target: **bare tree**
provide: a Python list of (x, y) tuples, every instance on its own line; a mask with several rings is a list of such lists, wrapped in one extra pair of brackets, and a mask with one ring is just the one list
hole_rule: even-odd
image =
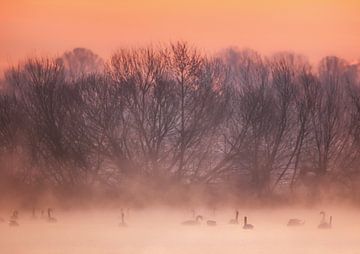
[(310, 112), (310, 119), (311, 123), (310, 130), (311, 140), (308, 142), (304, 151), (305, 160), (309, 162), (303, 169), (302, 175), (310, 173), (315, 174), (316, 180), (312, 186), (312, 196), (316, 197), (325, 180), (329, 180), (330, 175), (335, 175), (337, 170), (341, 167), (338, 163), (346, 156), (345, 152), (348, 138), (348, 128), (349, 120), (347, 112), (347, 105), (345, 95), (345, 79), (344, 72), (346, 63), (338, 58), (332, 57), (327, 57), (321, 61), (319, 68), (319, 78), (312, 90), (312, 95), (309, 94), (314, 102)]
[(74, 123), (77, 119), (73, 115), (74, 111), (77, 107), (77, 92), (65, 82), (65, 78), (63, 67), (50, 59), (29, 59), (25, 64), (11, 70), (7, 74), (7, 80), (13, 89), (16, 97), (21, 104), (20, 107), (26, 117), (26, 121), (28, 138), (28, 148), (32, 157), (32, 162), (36, 164), (38, 169), (46, 180), (51, 181), (57, 184), (70, 185), (75, 185), (76, 183), (86, 181), (86, 169), (83, 163), (84, 161), (82, 150), (78, 145), (78, 136), (74, 134), (76, 129)]
[(176, 114), (176, 124), (175, 131), (171, 139), (173, 147), (173, 155), (172, 162), (169, 168), (175, 175), (178, 180), (182, 179), (186, 180), (202, 178), (204, 173), (204, 169), (208, 169), (209, 165), (205, 163), (210, 159), (210, 152), (213, 148), (211, 143), (215, 133), (224, 116), (224, 112), (226, 99), (226, 85), (227, 79), (225, 70), (221, 63), (215, 60), (208, 59), (186, 43), (178, 42), (171, 45), (170, 49), (164, 52), (167, 57), (167, 63), (176, 94), (176, 100), (179, 102)]
[(104, 68), (104, 63), (103, 59), (94, 53), (90, 50), (85, 48), (75, 48), (71, 51), (67, 51), (60, 57), (56, 59), (57, 64), (63, 65), (65, 74), (68, 79), (74, 80), (84, 75), (93, 74), (98, 74), (102, 72)]

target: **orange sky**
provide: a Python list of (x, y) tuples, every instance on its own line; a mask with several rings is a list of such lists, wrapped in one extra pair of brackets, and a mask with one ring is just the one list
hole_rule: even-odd
[(202, 48), (212, 51), (228, 46), (249, 47), (266, 54), (282, 50), (289, 50), (304, 54), (314, 61), (327, 54), (336, 54), (349, 60), (360, 59), (360, 0), (253, 0), (249, 1), (237, 0), (152, 0), (51, 0), (0, 0), (0, 69), (27, 56), (50, 54), (60, 54), (65, 50), (80, 46), (89, 48), (106, 58), (120, 46), (134, 46), (180, 39), (189, 41)]

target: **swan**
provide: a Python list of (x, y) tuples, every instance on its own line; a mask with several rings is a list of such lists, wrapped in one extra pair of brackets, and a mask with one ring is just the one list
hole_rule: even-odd
[(332, 225), (332, 216), (329, 217), (329, 222), (326, 222), (326, 215), (324, 211), (322, 211), (319, 213), (323, 216), (322, 217), (320, 224), (318, 226), (319, 229), (331, 229)]
[(57, 222), (57, 219), (53, 217), (52, 216), (53, 209), (49, 208), (48, 209), (47, 214), (48, 212), (48, 219), (47, 217), (48, 222), (53, 223)]
[(295, 218), (292, 218), (294, 219), (289, 219), (288, 224), (287, 222), (287, 226), (300, 226), (305, 224), (305, 222), (306, 221)]
[(10, 218), (12, 220), (17, 220), (18, 218), (18, 211), (16, 210), (14, 210), (13, 213)]
[(255, 227), (251, 224), (248, 224), (247, 221), (247, 216), (244, 217), (244, 222), (243, 229), (252, 229)]
[(127, 224), (125, 222), (124, 217), (125, 219), (125, 215), (122, 208), (121, 210), (121, 222), (119, 224), (120, 227), (127, 227)]
[(207, 222), (206, 222), (208, 226), (216, 226), (217, 224), (218, 223), (214, 220), (207, 220)]
[(11, 216), (9, 222), (9, 226), (19, 226), (19, 223), (17, 222), (18, 216), (18, 212), (16, 209)]
[(239, 211), (237, 210), (236, 209), (236, 214), (235, 219), (231, 219), (229, 222), (229, 224), (238, 224)]
[(189, 225), (187, 226), (194, 225), (199, 225), (203, 219), (203, 216), (199, 215), (197, 215), (195, 220), (190, 220), (184, 221), (180, 224), (185, 225)]

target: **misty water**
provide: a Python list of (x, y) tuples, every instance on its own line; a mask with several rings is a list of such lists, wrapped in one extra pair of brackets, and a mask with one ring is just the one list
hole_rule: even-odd
[[(239, 225), (231, 225), (227, 223), (234, 217), (234, 211), (230, 209), (219, 210), (197, 209), (196, 213), (204, 216), (204, 220), (201, 225), (191, 226), (182, 226), (181, 222), (192, 218), (192, 211), (186, 209), (180, 210), (166, 209), (126, 210), (125, 215), (126, 227), (120, 227), (121, 215), (120, 209), (106, 210), (76, 211), (67, 211), (55, 210), (54, 216), (58, 219), (57, 223), (49, 223), (44, 219), (31, 219), (31, 211), (20, 211), (19, 227), (10, 227), (6, 221), (0, 224), (0, 253), (28, 254), (93, 253), (152, 253), (156, 254), (167, 253), (299, 253), (332, 253), (351, 254), (360, 252), (360, 218), (357, 210), (343, 208), (339, 209), (327, 209), (327, 216), (333, 215), (333, 228), (328, 230), (322, 230), (317, 228), (321, 218), (318, 209), (239, 209), (240, 215)], [(306, 220), (305, 225), (296, 227), (286, 227), (289, 218), (297, 218)], [(252, 230), (242, 230), (242, 219), (244, 215), (248, 216), (249, 222), (256, 227)], [(205, 224), (208, 219), (217, 221), (217, 226), (210, 227)], [(4, 210), (0, 216), (6, 219)]]

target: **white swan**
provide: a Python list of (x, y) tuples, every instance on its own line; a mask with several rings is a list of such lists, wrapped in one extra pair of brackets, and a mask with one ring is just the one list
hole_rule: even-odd
[(318, 226), (319, 229), (331, 229), (332, 225), (332, 216), (329, 217), (329, 222), (326, 222), (326, 215), (324, 211), (322, 211), (319, 213), (323, 216), (322, 217), (320, 224)]
[(47, 213), (48, 211), (48, 218), (47, 219), (49, 223), (56, 223), (57, 221), (57, 219), (52, 216), (53, 209), (49, 208), (48, 209)]
[(11, 216), (8, 224), (10, 225), (8, 226), (19, 226), (19, 223), (17, 222), (18, 216), (18, 212), (16, 209)]
[(235, 219), (231, 219), (229, 222), (229, 224), (238, 224), (239, 222), (238, 223), (239, 212), (237, 209), (236, 212)]

